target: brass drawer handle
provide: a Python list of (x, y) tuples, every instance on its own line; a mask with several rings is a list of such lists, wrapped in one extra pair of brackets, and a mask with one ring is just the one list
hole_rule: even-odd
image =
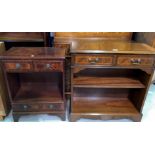
[(93, 64), (97, 64), (95, 63), (99, 62), (99, 58), (91, 59), (93, 58), (88, 58), (89, 63)]
[(134, 65), (138, 65), (141, 64), (141, 59), (131, 59), (131, 63)]
[(50, 69), (51, 65), (50, 64), (46, 64), (46, 68), (49, 69)]
[(21, 68), (21, 64), (20, 63), (16, 63), (16, 69), (20, 69)]

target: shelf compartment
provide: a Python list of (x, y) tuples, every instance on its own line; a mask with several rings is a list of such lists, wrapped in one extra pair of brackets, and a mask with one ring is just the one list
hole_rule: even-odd
[(8, 73), (8, 78), (11, 94), (11, 96), (13, 103), (23, 104), (32, 103), (63, 103), (64, 96), (63, 95), (63, 84), (62, 74), (59, 72), (54, 72), (54, 74), (52, 74), (49, 72), (38, 73), (34, 72), (35, 73)]
[(131, 89), (114, 89), (108, 88), (110, 89), (98, 88), (99, 89), (93, 88), (92, 89), (86, 88), (74, 88), (73, 99), (72, 97), (71, 113), (95, 114), (110, 115), (138, 115), (140, 114), (138, 110), (136, 109), (135, 105), (130, 99), (130, 93), (132, 93)]
[(145, 85), (141, 83), (138, 79), (135, 79), (131, 77), (76, 77), (75, 79), (74, 77), (73, 83), (73, 87), (78, 87), (95, 88), (145, 88)]
[(55, 83), (55, 85), (52, 83), (25, 83), (27, 84), (23, 84), (18, 90), (15, 97), (13, 98), (13, 102), (16, 103), (63, 103), (63, 100), (60, 89), (59, 88)]
[(107, 114), (118, 115), (123, 114), (127, 115), (128, 114), (132, 114), (134, 115), (139, 114), (139, 113), (131, 101), (127, 98), (94, 98), (76, 97), (75, 97), (73, 101), (72, 108), (72, 113), (87, 113), (92, 114), (90, 113), (97, 114)]
[(141, 70), (139, 69), (120, 69), (114, 68), (116, 69), (110, 68), (88, 68), (75, 68), (74, 71), (75, 72), (73, 75), (73, 87), (77, 87), (96, 88), (145, 88), (146, 86), (146, 84), (145, 79), (141, 78), (142, 77), (146, 77), (147, 74)]

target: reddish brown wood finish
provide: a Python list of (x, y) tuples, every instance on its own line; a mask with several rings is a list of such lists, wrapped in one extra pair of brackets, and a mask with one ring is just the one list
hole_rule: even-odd
[(44, 110), (46, 114), (46, 111), (54, 112), (57, 111), (63, 111), (65, 110), (63, 104), (58, 103), (56, 104), (50, 104), (52, 103), (48, 104), (40, 104), (36, 103), (38, 104), (13, 104), (13, 108), (15, 112), (44, 112)]
[(66, 42), (70, 41), (74, 39), (81, 39), (85, 40), (87, 39), (91, 40), (90, 39), (99, 41), (100, 40), (124, 40), (128, 41), (131, 40), (132, 36), (132, 32), (56, 32), (54, 33), (55, 41), (58, 42), (64, 42), (62, 41)]
[(95, 55), (91, 55), (91, 56), (89, 55), (85, 56), (87, 55), (82, 56), (84, 55), (77, 55), (79, 56), (75, 56), (75, 64), (80, 65), (100, 65), (111, 66), (113, 63), (113, 56), (107, 55), (108, 56), (104, 55), (105, 56), (99, 55), (101, 56)]
[(33, 70), (33, 66), (32, 61), (5, 61), (4, 65), (5, 69), (9, 72), (17, 72), (32, 71)]
[[(140, 121), (142, 116), (142, 111), (152, 75), (153, 74), (155, 49), (152, 48), (144, 44), (131, 43), (127, 42), (109, 41), (83, 41), (81, 40), (73, 44), (71, 51), (72, 62), (71, 69), (71, 102), (70, 117), (70, 121), (76, 121), (81, 118), (96, 119), (117, 119), (126, 118), (130, 119), (134, 121)], [(100, 59), (104, 59), (105, 57), (109, 57), (108, 61), (110, 65), (106, 65), (100, 61), (92, 63), (88, 63), (91, 57)]]
[(63, 59), (65, 58), (65, 54), (67, 50), (68, 49), (62, 48), (46, 47), (14, 47), (12, 48), (2, 55), (1, 54), (1, 59), (6, 59), (4, 60), (10, 59), (8, 60), (12, 59), (15, 60), (13, 59), (20, 60), (25, 60), (44, 59), (44, 60), (47, 59)]
[(145, 85), (144, 85), (140, 82), (141, 81), (132, 77), (119, 77), (115, 76), (117, 77), (80, 77), (74, 78), (73, 82), (74, 86), (75, 87), (79, 87), (84, 88), (82, 87), (89, 88), (145, 88)]
[(47, 61), (35, 61), (34, 65), (35, 71), (63, 71), (64, 68), (63, 63), (62, 61), (51, 61), (45, 60)]
[(7, 53), (0, 56), (3, 69), (5, 77), (5, 79), (8, 89), (10, 100), (12, 104), (14, 121), (18, 121), (18, 120), (21, 115), (36, 114), (48, 114), (60, 116), (61, 120), (65, 120), (65, 113), (66, 107), (64, 91), (64, 69), (65, 57), (66, 49), (54, 48), (26, 48), (14, 48), (10, 49)]
[(124, 55), (120, 55), (122, 56), (118, 56), (117, 61), (117, 65), (120, 66), (141, 66), (152, 67), (154, 63), (154, 58), (151, 56), (143, 56), (139, 55), (141, 56), (135, 55), (137, 56), (133, 55), (128, 55), (130, 56)]
[(99, 114), (103, 113), (104, 115), (108, 114), (112, 114), (113, 112), (113, 115), (121, 114), (125, 114), (129, 115), (130, 114), (132, 115), (139, 114), (135, 107), (134, 106), (131, 102), (131, 101), (126, 98), (117, 98), (119, 99), (111, 98), (98, 98), (94, 99), (90, 97), (91, 98), (81, 98), (83, 97), (76, 98), (75, 96), (74, 104), (72, 110), (73, 113), (90, 113)]
[(15, 42), (43, 42), (45, 47), (49, 46), (49, 32), (0, 32), (0, 40), (4, 41)]

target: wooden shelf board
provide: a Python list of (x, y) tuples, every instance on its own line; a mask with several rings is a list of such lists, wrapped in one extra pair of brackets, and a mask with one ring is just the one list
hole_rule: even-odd
[(139, 113), (131, 101), (127, 98), (110, 98), (106, 97), (98, 98), (92, 97), (88, 98), (82, 97), (74, 97), (73, 100), (72, 107), (72, 111), (70, 112), (75, 113), (91, 114), (95, 114), (116, 115), (135, 115), (139, 114)]
[(144, 86), (139, 80), (129, 77), (77, 77), (73, 79), (73, 86), (75, 87), (79, 87), (96, 88), (145, 88), (145, 84)]
[(22, 84), (22, 85), (19, 89), (14, 99), (13, 100), (14, 103), (63, 103), (63, 99), (59, 88), (56, 84), (50, 83), (24, 83), (26, 84)]

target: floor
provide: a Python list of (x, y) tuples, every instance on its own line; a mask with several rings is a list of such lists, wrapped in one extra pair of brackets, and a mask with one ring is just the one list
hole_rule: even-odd
[[(145, 105), (143, 109), (143, 115), (142, 122), (154, 121), (155, 115), (155, 85), (152, 84), (150, 87), (146, 100)], [(20, 117), (19, 122), (56, 122), (61, 121), (58, 117), (54, 116), (44, 115), (30, 115), (28, 116), (24, 116)], [(104, 121), (98, 120), (82, 119), (81, 119), (77, 122), (106, 122)], [(10, 111), (10, 114), (2, 121), (7, 122), (13, 122), (12, 114)], [(110, 120), (107, 122), (131, 122), (131, 120), (126, 119), (123, 119), (119, 120)], [(68, 121), (67, 119), (66, 121)]]

